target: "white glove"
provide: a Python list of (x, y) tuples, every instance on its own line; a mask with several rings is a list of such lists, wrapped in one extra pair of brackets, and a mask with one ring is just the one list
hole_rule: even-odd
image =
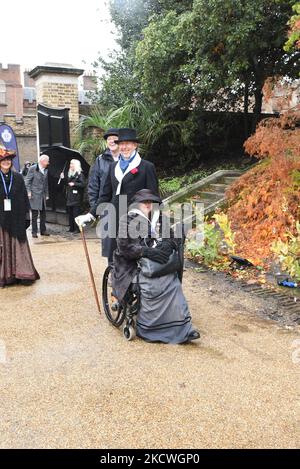
[(90, 213), (88, 213), (84, 215), (81, 215), (75, 218), (75, 220), (76, 224), (80, 227), (82, 227), (86, 226), (86, 224), (91, 222), (94, 221), (95, 221), (95, 217)]

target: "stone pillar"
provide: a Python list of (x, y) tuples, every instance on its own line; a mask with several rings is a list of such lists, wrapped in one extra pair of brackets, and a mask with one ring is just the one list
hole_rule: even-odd
[(56, 64), (45, 64), (47, 65), (38, 66), (29, 72), (29, 76), (35, 80), (36, 88), (36, 98), (37, 104), (43, 104), (55, 108), (68, 108), (69, 110), (70, 131), (71, 139), (74, 134), (74, 128), (79, 122), (78, 86), (78, 77), (82, 75), (85, 70), (76, 68), (70, 65)]

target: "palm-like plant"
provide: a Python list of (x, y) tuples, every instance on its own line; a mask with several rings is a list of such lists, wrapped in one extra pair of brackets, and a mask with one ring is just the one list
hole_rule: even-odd
[(105, 142), (102, 137), (104, 132), (108, 128), (107, 117), (101, 108), (96, 106), (91, 111), (90, 115), (86, 116), (82, 116), (78, 124), (75, 128), (75, 139), (74, 146), (78, 151), (86, 156), (90, 156), (94, 157), (103, 151), (105, 147)]
[(141, 152), (147, 154), (149, 150), (163, 135), (167, 133), (177, 140), (182, 141), (182, 131), (183, 123), (179, 121), (174, 121), (166, 120), (160, 110), (139, 100), (126, 101), (122, 107), (109, 109), (106, 113), (99, 107), (94, 108), (90, 116), (84, 116), (80, 121), (76, 129), (77, 136), (76, 145), (77, 149), (83, 153), (90, 152), (95, 156), (105, 149), (105, 141), (101, 138), (105, 130), (111, 127), (121, 128), (122, 127), (131, 127), (137, 130), (141, 143)]

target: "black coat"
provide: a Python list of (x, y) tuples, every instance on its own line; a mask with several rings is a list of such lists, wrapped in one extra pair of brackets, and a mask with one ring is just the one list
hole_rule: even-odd
[[(84, 189), (86, 185), (86, 182), (83, 173), (76, 173), (72, 176), (68, 176), (66, 182), (67, 200), (66, 205), (69, 206), (79, 206), (82, 204), (83, 196)], [(69, 183), (74, 183), (74, 186), (69, 186)]]
[(13, 171), (13, 181), (10, 195), (11, 201), (11, 206), (12, 210), (10, 212), (4, 211), (4, 199), (6, 196), (1, 177), (0, 182), (0, 226), (12, 236), (21, 241), (26, 240), (26, 226), (28, 225), (30, 205), (23, 177), (21, 174)]
[[(89, 177), (88, 188), (88, 195), (90, 206), (91, 207), (95, 206), (100, 196), (110, 171), (111, 166), (114, 162), (114, 160), (109, 149), (106, 149), (102, 155), (98, 156), (93, 166), (90, 171)], [(109, 238), (102, 238), (102, 257), (109, 257), (111, 249), (111, 242)], [(107, 212), (104, 212), (103, 215), (104, 217)]]
[[(130, 213), (120, 218), (119, 236), (117, 239), (117, 248), (114, 253), (113, 286), (115, 294), (119, 301), (122, 301), (130, 285), (138, 270), (138, 265), (137, 261), (141, 258), (144, 246), (152, 247), (155, 239), (152, 237), (150, 221), (138, 214)], [(178, 250), (181, 242), (180, 239), (174, 238), (174, 233), (169, 224), (169, 220), (164, 216), (160, 214), (160, 231), (159, 235), (161, 240), (172, 239), (173, 249)], [(129, 225), (133, 222), (135, 226), (134, 232), (141, 233), (139, 237), (130, 238), (130, 232)], [(164, 232), (170, 234), (166, 237), (163, 236)]]
[(88, 185), (88, 195), (90, 206), (93, 207), (97, 202), (99, 198), (107, 177), (110, 171), (111, 164), (114, 163), (114, 160), (109, 149), (106, 149), (102, 155), (98, 156), (93, 166), (90, 171)]
[[(120, 195), (126, 195), (128, 203), (129, 203), (132, 197), (141, 189), (148, 189), (158, 196), (159, 192), (158, 185), (158, 180), (153, 163), (142, 159), (140, 165), (138, 166), (135, 174), (130, 172), (126, 174), (122, 182)], [(119, 213), (119, 195), (116, 194), (119, 182), (115, 176), (115, 168), (118, 163), (116, 162), (111, 165), (109, 176), (106, 179), (103, 189), (96, 203), (91, 208), (91, 213), (96, 216), (97, 212), (97, 208), (100, 203), (111, 202), (116, 209), (118, 215)]]
[[(150, 189), (155, 194), (159, 195), (158, 180), (153, 163), (142, 159), (134, 175), (131, 171), (125, 175), (122, 182), (120, 195), (127, 195), (127, 201), (129, 204), (131, 199), (140, 189)], [(116, 162), (111, 165), (109, 174), (105, 182), (104, 186), (96, 203), (91, 208), (91, 213), (96, 217), (98, 205), (108, 202), (112, 203), (115, 208), (116, 214), (116, 234), (118, 233), (119, 219), (123, 214), (127, 213), (127, 208), (126, 204), (120, 211), (119, 202), (119, 195), (116, 194), (119, 182), (115, 176), (115, 168), (118, 163)], [(107, 257), (111, 259), (113, 251), (116, 249), (116, 237), (111, 236), (110, 238), (104, 238), (105, 240), (107, 251)]]

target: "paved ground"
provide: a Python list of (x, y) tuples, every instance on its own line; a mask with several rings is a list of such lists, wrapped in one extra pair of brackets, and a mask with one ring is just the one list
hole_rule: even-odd
[[(228, 286), (212, 277), (209, 281), (200, 274), (189, 270), (185, 272), (184, 285), (195, 325), (202, 331), (202, 341), (198, 344), (169, 346), (160, 344), (149, 344), (137, 339), (129, 343), (96, 310), (90, 286), (81, 240), (55, 242), (55, 236), (43, 241), (38, 240), (31, 248), (41, 280), (31, 287), (15, 286), (0, 290), (1, 311), (0, 320), (0, 448), (7, 448), (152, 448), (282, 448), (300, 447), (300, 391), (299, 387), (300, 353), (296, 348), (300, 349), (300, 330), (289, 328), (259, 318), (257, 313), (267, 305), (262, 300)], [(89, 240), (89, 249), (94, 257), (93, 264), (99, 284), (104, 265), (99, 255), (98, 241)]]

